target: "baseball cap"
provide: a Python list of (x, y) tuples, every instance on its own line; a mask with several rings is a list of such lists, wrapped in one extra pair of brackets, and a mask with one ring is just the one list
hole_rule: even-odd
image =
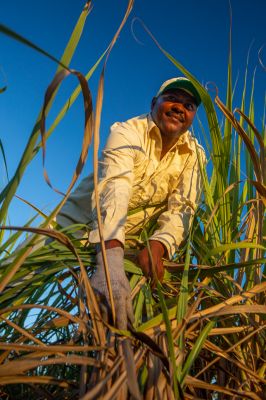
[(201, 102), (201, 98), (198, 92), (195, 87), (190, 80), (184, 77), (178, 77), (167, 80), (163, 83), (160, 88), (156, 95), (156, 97), (157, 97), (166, 91), (170, 89), (181, 89), (185, 91), (191, 95), (195, 100), (196, 105), (199, 106)]

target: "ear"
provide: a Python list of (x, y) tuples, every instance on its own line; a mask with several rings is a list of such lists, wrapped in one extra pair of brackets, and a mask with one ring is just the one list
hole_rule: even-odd
[(151, 111), (152, 111), (157, 100), (157, 97), (153, 97), (153, 98), (151, 102)]

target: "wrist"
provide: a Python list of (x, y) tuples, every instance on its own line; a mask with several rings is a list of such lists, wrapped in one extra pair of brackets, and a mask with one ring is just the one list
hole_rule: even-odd
[(118, 240), (116, 239), (113, 239), (105, 241), (105, 247), (106, 249), (110, 249), (114, 248), (119, 247), (123, 249), (124, 249), (124, 248), (123, 244)]
[(157, 240), (150, 240), (149, 243), (152, 251), (155, 247), (156, 248), (156, 252), (162, 257), (166, 257), (167, 255), (167, 250), (164, 244), (161, 242)]
[[(105, 244), (105, 248), (106, 250), (114, 248), (120, 248), (124, 249), (124, 247), (122, 243), (118, 240), (116, 239), (112, 239), (104, 242)], [(101, 252), (101, 243), (97, 243), (96, 246), (96, 251), (97, 253)]]
[[(106, 259), (109, 269), (109, 271), (112, 275), (114, 271), (119, 272), (117, 271), (123, 270), (124, 272), (124, 249), (119, 246), (120, 247), (114, 247), (107, 249), (105, 249)], [(96, 263), (98, 268), (103, 269), (104, 269), (103, 253), (101, 250), (97, 252), (96, 257)]]

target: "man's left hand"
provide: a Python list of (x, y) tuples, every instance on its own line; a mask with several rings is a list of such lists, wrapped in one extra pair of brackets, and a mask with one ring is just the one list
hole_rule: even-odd
[[(157, 280), (161, 282), (163, 280), (164, 272), (164, 268), (162, 258), (166, 252), (166, 248), (161, 242), (154, 240), (149, 241), (150, 253), (147, 247), (140, 251), (137, 257), (137, 261), (143, 272), (145, 276), (152, 279), (152, 287), (154, 287), (157, 281)], [(151, 259), (152, 255), (152, 261)], [(150, 255), (151, 252), (151, 256)]]

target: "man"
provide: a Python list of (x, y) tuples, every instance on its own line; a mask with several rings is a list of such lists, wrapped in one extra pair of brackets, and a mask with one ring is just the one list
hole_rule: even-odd
[[(153, 216), (158, 216), (157, 228), (149, 239), (152, 261), (147, 247), (143, 248), (138, 255), (138, 263), (146, 276), (152, 278), (153, 282), (161, 281), (164, 273), (163, 258), (171, 259), (181, 243), (187, 236), (190, 222), (201, 192), (201, 183), (199, 157), (205, 163), (205, 152), (188, 130), (192, 123), (201, 99), (193, 84), (183, 76), (165, 81), (152, 101), (150, 114), (136, 117), (122, 123), (117, 122), (113, 125), (100, 163), (99, 180), (100, 205), (106, 251), (117, 319), (116, 324), (121, 329), (126, 329), (128, 320), (132, 323), (134, 319), (130, 295), (131, 291), (124, 269), (124, 252), (125, 236), (136, 234), (142, 230)], [(100, 241), (97, 223), (92, 175), (84, 180), (71, 196), (58, 217), (58, 223), (64, 226), (77, 222), (87, 223), (89, 228), (89, 241), (96, 244)], [(110, 302), (101, 251), (97, 245), (97, 268), (91, 282), (95, 290), (101, 297), (101, 306), (106, 312), (110, 311)], [(137, 208), (138, 212), (131, 212)]]

